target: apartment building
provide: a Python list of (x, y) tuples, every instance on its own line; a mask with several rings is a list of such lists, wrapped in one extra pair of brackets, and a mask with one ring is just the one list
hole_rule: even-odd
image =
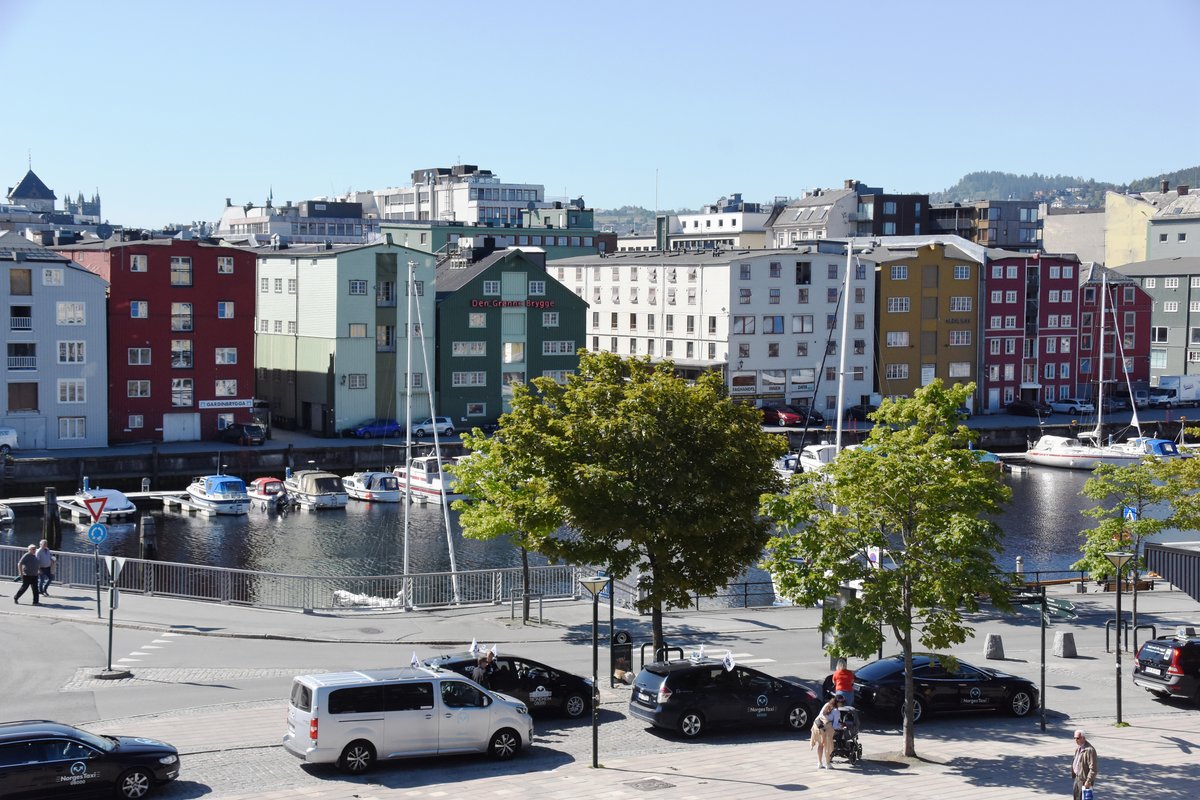
[(1160, 259), (1124, 264), (1116, 268), (1117, 272), (1133, 279), (1148, 296), (1152, 306), (1148, 337), (1149, 343), (1148, 365), (1150, 382), (1155, 385), (1159, 376), (1200, 374), (1200, 256), (1187, 256), (1175, 258)]

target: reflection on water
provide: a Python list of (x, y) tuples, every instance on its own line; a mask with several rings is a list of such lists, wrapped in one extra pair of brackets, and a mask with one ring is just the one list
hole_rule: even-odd
[[(254, 509), (246, 516), (190, 517), (155, 510), (149, 513), (157, 522), (157, 556), (162, 560), (301, 575), (368, 575), (401, 574), (403, 567), (403, 504), (370, 504), (352, 500), (346, 509), (269, 515)], [(1023, 555), (1025, 570), (1064, 570), (1079, 557), (1080, 532), (1095, 523), (1079, 512), (1095, 504), (1079, 494), (1090, 472), (1036, 467), (1007, 479), (1013, 490), (1013, 501), (998, 521), (1004, 532), (1004, 553), (998, 558), (1001, 569), (1012, 569), (1016, 555)], [(440, 572), (450, 570), (442, 512), (436, 504), (410, 506), (409, 561), (411, 572)], [(520, 566), (520, 554), (507, 537), (485, 542), (464, 538), (454, 512), (450, 516), (459, 570)], [(136, 557), (140, 554), (139, 532), (134, 524), (108, 525), (109, 536), (100, 553)], [(41, 521), (37, 517), (19, 517), (15, 529), (0, 529), (0, 544), (25, 545), (40, 539)], [(91, 552), (85, 525), (63, 521), (63, 551)], [(1167, 532), (1161, 540), (1197, 539), (1197, 533)], [(750, 569), (745, 580), (769, 581), (761, 570)], [(547, 564), (546, 558), (531, 553), (531, 564)]]

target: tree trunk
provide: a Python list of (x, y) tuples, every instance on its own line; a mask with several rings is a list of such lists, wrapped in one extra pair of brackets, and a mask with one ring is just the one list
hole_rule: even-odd
[[(904, 737), (903, 754), (907, 757), (915, 757), (915, 736), (913, 715), (914, 709), (913, 651), (912, 628), (910, 623), (908, 630), (902, 632), (896, 631), (901, 645), (904, 658), (905, 692), (903, 730)], [(912, 620), (912, 606), (910, 592), (907, 581), (902, 591), (902, 603), (905, 619)], [(923, 709), (924, 715), (929, 709)]]
[[(664, 646), (664, 640), (662, 618), (662, 609), (661, 602), (656, 601), (653, 606), (651, 611), (652, 619), (652, 634), (653, 648), (657, 659), (657, 655)], [(662, 660), (669, 660), (665, 653)]]
[(523, 624), (528, 624), (530, 619), (530, 568), (527, 547), (521, 546), (522, 566), (522, 602)]

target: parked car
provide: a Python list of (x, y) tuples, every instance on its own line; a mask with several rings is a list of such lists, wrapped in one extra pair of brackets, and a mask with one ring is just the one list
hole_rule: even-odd
[(864, 422), (868, 421), (868, 415), (878, 410), (878, 406), (871, 404), (858, 404), (848, 407), (843, 415), (846, 421), (857, 421)]
[(375, 418), (366, 421), (348, 431), (354, 437), (367, 439), (375, 437), (396, 437), (403, 434), (404, 428), (394, 418)]
[(294, 679), (288, 705), (287, 729), (282, 742), (287, 751), (309, 764), (335, 764), (347, 773), (360, 774), (370, 769), (377, 760), (458, 753), (485, 752), (502, 761), (531, 746), (534, 728), (527, 707), (521, 702), (490, 691), (456, 673), (437, 671), (422, 666), (298, 676)]
[[(571, 718), (580, 717), (591, 708), (589, 699), (594, 694), (591, 679), (578, 676), (523, 657), (501, 655), (494, 658), (494, 668), (486, 682), (488, 689), (520, 699), (533, 711), (554, 709)], [(477, 662), (477, 657), (468, 652), (436, 656), (424, 662), (430, 667), (453, 671), (469, 678)]]
[(237, 443), (243, 445), (263, 445), (266, 439), (266, 432), (265, 427), (257, 423), (249, 422), (232, 422), (220, 432), (221, 441)]
[(1095, 413), (1095, 406), (1090, 400), (1086, 400), (1075, 398), (1063, 398), (1056, 401), (1051, 401), (1049, 404), (1052, 410), (1057, 413), (1084, 414)]
[(1136, 657), (1132, 678), (1135, 685), (1140, 686), (1159, 698), (1175, 697), (1188, 699), (1200, 706), (1200, 637), (1195, 634), (1193, 629), (1184, 628), (1172, 636), (1161, 637), (1143, 642)]
[(433, 436), (435, 429), (438, 436), (450, 436), (454, 435), (455, 431), (452, 421), (449, 417), (437, 417), (433, 418), (427, 418), (414, 424), (412, 429), (413, 435), (420, 437)]
[(801, 426), (816, 427), (824, 426), (826, 421), (824, 415), (820, 412), (810, 407), (788, 405), (784, 407), (795, 413), (799, 417)]
[(782, 725), (798, 732), (810, 728), (820, 705), (815, 693), (801, 685), (740, 665), (728, 670), (720, 659), (697, 659), (650, 663), (643, 667), (634, 681), (629, 706), (630, 715), (658, 727), (673, 730), (690, 739), (698, 736), (712, 726), (736, 725), (769, 726)]
[(9, 427), (0, 427), (0, 455), (8, 455), (13, 450), (18, 448), (18, 435), (16, 429)]
[(1103, 410), (1107, 412), (1128, 411), (1132, 408), (1128, 397), (1122, 395), (1110, 396), (1106, 395), (1103, 399)]
[(773, 406), (761, 406), (760, 411), (765, 425), (786, 426), (799, 426), (801, 423), (801, 416), (786, 407)]
[(1034, 400), (1016, 399), (1007, 404), (1007, 413), (1014, 415), (1037, 417), (1043, 417), (1053, 412), (1050, 405), (1040, 400)]
[(103, 793), (123, 798), (144, 798), (157, 786), (174, 780), (180, 775), (180, 761), (177, 749), (171, 745), (151, 739), (93, 734), (72, 726), (45, 720), (27, 720), (0, 723), (0, 793), (7, 798), (61, 798)]
[[(914, 654), (914, 722), (931, 713), (953, 711), (1003, 710), (1021, 718), (1038, 707), (1038, 693), (1033, 681), (989, 668), (976, 667), (961, 660), (951, 669), (941, 663), (934, 654)], [(904, 699), (904, 661), (901, 654), (869, 663), (856, 671), (854, 683), (856, 707), (866, 711), (888, 714), (902, 714)], [(827, 692), (832, 691), (832, 675), (823, 682)]]

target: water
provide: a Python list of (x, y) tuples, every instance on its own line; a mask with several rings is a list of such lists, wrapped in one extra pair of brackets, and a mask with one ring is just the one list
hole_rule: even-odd
[[(159, 560), (301, 575), (382, 575), (403, 573), (403, 504), (370, 504), (352, 500), (346, 509), (269, 515), (257, 510), (240, 517), (189, 517), (157, 510), (148, 512), (158, 523), (157, 547)], [(1023, 474), (1006, 477), (1013, 490), (1013, 500), (998, 521), (1004, 533), (1004, 553), (998, 558), (1001, 569), (1013, 569), (1016, 555), (1022, 555), (1026, 571), (1066, 570), (1080, 556), (1081, 531), (1096, 524), (1080, 512), (1096, 504), (1079, 494), (1090, 472), (1033, 467)], [(409, 562), (410, 572), (442, 572), (450, 569), (441, 507), (416, 504), (410, 507)], [(456, 512), (449, 512), (458, 568), (462, 570), (520, 566), (520, 552), (507, 537), (484, 542), (463, 537)], [(101, 554), (139, 557), (140, 543), (135, 525), (109, 525), (109, 538), (101, 547)], [(41, 519), (36, 517), (19, 517), (14, 529), (0, 531), (0, 544), (25, 545), (40, 539)], [(63, 521), (63, 551), (92, 552), (85, 525)], [(1198, 538), (1196, 533), (1171, 531), (1158, 538), (1164, 541)], [(767, 582), (766, 573), (751, 568), (745, 579)], [(530, 553), (531, 564), (546, 564), (546, 558)]]

